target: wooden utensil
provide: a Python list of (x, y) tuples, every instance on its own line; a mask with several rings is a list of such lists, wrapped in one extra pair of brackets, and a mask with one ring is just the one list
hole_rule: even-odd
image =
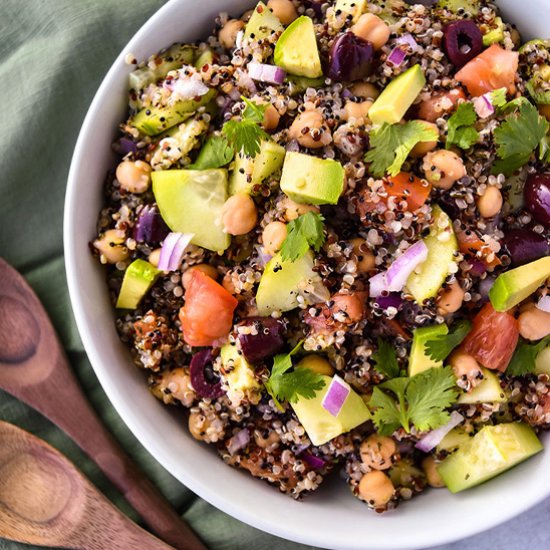
[(96, 463), (157, 535), (179, 550), (207, 550), (189, 527), (118, 445), (103, 425), (87, 401), (68, 363), (50, 320), (36, 295), (21, 275), (0, 258), (0, 387), (37, 410), (66, 432)]
[(59, 452), (42, 440), (11, 424), (0, 421), (0, 536), (11, 540), (35, 545), (88, 550), (133, 550), (137, 549), (158, 550), (168, 550), (172, 548), (136, 525), (117, 509)]

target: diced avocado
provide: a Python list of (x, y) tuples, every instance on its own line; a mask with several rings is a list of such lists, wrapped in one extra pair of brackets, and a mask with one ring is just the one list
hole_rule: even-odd
[(214, 61), (214, 55), (212, 50), (208, 47), (200, 52), (194, 64), (196, 69), (200, 70), (206, 65), (212, 65)]
[(454, 493), (467, 489), (484, 482), (496, 476), (541, 451), (543, 447), (532, 428), (525, 424), (519, 423), (506, 423), (493, 426), (485, 426), (468, 442), (460, 447), (456, 452), (445, 459), (438, 467), (438, 471), (450, 491)]
[(480, 8), (480, 4), (479, 0), (439, 0), (437, 7), (444, 8), (448, 9), (454, 13), (458, 13), (461, 9), (461, 13), (466, 13), (474, 16), (478, 14)]
[(318, 286), (322, 284), (320, 275), (313, 271), (313, 254), (309, 252), (294, 262), (281, 260), (280, 254), (275, 255), (266, 265), (259, 284), (256, 296), (256, 301), (259, 314), (263, 316), (268, 316), (274, 311), (289, 311), (299, 306), (298, 295), (308, 296), (305, 292), (310, 285)]
[(550, 345), (539, 352), (536, 358), (535, 363), (535, 374), (546, 374), (550, 376)]
[(504, 39), (504, 33), (505, 27), (504, 23), (500, 17), (495, 17), (494, 23), (496, 26), (483, 35), (483, 46), (489, 46), (492, 44), (502, 42)]
[(284, 162), (280, 185), (282, 191), (295, 202), (313, 204), (336, 204), (343, 191), (345, 173), (341, 164), (337, 161), (329, 159), (323, 159), (302, 153), (288, 152)]
[(413, 376), (428, 369), (442, 367), (443, 361), (437, 361), (433, 359), (426, 353), (425, 344), (429, 341), (439, 336), (448, 334), (448, 328), (446, 324), (423, 327), (415, 329), (413, 333), (413, 340), (409, 360), (408, 368), (409, 376)]
[(367, 0), (337, 0), (334, 8), (337, 13), (339, 10), (344, 13), (352, 16), (352, 22), (356, 23), (360, 16), (367, 11)]
[(321, 445), (343, 433), (347, 432), (370, 419), (371, 415), (364, 401), (355, 391), (351, 390), (338, 415), (334, 416), (322, 406), (322, 401), (332, 381), (332, 377), (322, 375), (325, 385), (322, 389), (317, 391), (314, 398), (309, 399), (299, 396), (296, 403), (291, 403), (293, 410), (306, 431), (308, 436), (314, 445)]
[(322, 87), (325, 83), (325, 78), (321, 77), (313, 79), (305, 77), (292, 75), (286, 75), (285, 81), (289, 87), (289, 94), (293, 96), (305, 92), (309, 88), (317, 88)]
[(259, 2), (253, 12), (246, 26), (244, 33), (245, 38), (257, 41), (268, 37), (277, 32), (282, 32), (284, 28), (281, 22), (267, 6), (263, 2)]
[(436, 447), (437, 452), (445, 451), (449, 452), (455, 450), (470, 441), (471, 437), (463, 428), (457, 427), (450, 431)]
[(550, 257), (545, 257), (530, 263), (505, 272), (498, 276), (489, 292), (489, 298), (495, 310), (500, 312), (507, 311), (521, 302), (535, 292), (544, 281), (550, 277)]
[(221, 216), (222, 208), (227, 198), (227, 171), (222, 169), (201, 171), (193, 170), (178, 170), (156, 171), (152, 172), (153, 192), (160, 212), (163, 219), (173, 232), (194, 233), (191, 243), (215, 252), (224, 251), (230, 245), (230, 236), (222, 231)]
[(228, 396), (232, 402), (239, 403), (245, 398), (252, 403), (258, 403), (261, 396), (261, 385), (258, 381), (255, 376), (254, 368), (249, 364), (235, 344), (227, 344), (221, 347), (220, 354), (224, 370), (228, 372), (224, 376), (228, 386)]
[(468, 392), (463, 392), (458, 399), (458, 404), (500, 403), (507, 402), (507, 396), (505, 392), (502, 388), (498, 376), (488, 369), (482, 368), (484, 379), (474, 388)]
[(150, 107), (143, 108), (128, 122), (145, 135), (154, 136), (159, 134), (189, 118), (197, 109), (208, 104), (213, 99), (216, 94), (215, 89), (210, 89), (207, 93), (201, 96), (199, 100), (190, 99), (177, 101), (173, 104), (168, 106)]
[(452, 264), (455, 260), (455, 254), (458, 250), (458, 243), (449, 217), (437, 205), (433, 207), (432, 213), (434, 218), (430, 228), (430, 234), (424, 240), (428, 250), (428, 257), (408, 278), (406, 286), (408, 290), (419, 304), (423, 303), (426, 299), (435, 297), (450, 272)]
[(388, 471), (388, 475), (393, 483), (394, 487), (407, 487), (412, 489), (418, 486), (418, 480), (425, 480), (425, 473), (412, 462), (414, 461), (407, 459), (401, 459), (392, 466)]
[(274, 58), (275, 64), (281, 67), (289, 73), (294, 75), (303, 76), (314, 79), (322, 76), (323, 74), (316, 38), (315, 31), (312, 19), (306, 16), (300, 16), (293, 22), (289, 26), (280, 37), (277, 42), (274, 53)]
[(382, 123), (394, 124), (400, 122), (407, 111), (415, 101), (427, 81), (419, 64), (412, 67), (394, 79), (382, 92), (371, 107), (368, 115), (373, 124), (384, 124)]
[(137, 259), (132, 262), (125, 271), (123, 280), (119, 295), (117, 300), (116, 307), (122, 309), (136, 309), (139, 303), (155, 282), (160, 273), (154, 266), (145, 260)]

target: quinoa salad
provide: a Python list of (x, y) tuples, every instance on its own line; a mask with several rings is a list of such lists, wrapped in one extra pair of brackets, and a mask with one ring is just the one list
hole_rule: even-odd
[(182, 430), (214, 448), (228, 465), (245, 470), (297, 500), (316, 490), (329, 475), (339, 475), (358, 499), (377, 512), (387, 511), (431, 487), (458, 492), (485, 482), (542, 450), (539, 435), (550, 426), (550, 40), (523, 41), (513, 23), (502, 19), (495, 4), (484, 0), (268, 0), (240, 16), (221, 13), (204, 42), (173, 44), (143, 63), (127, 54), (130, 65), (128, 115), (113, 146), (119, 162), (107, 175), (104, 201), (91, 251), (106, 268), (108, 287), (116, 313), (116, 329), (156, 399), (181, 411)]

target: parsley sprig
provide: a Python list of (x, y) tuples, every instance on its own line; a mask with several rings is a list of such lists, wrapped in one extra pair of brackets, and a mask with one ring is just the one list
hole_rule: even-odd
[(391, 344), (379, 337), (378, 340), (378, 350), (372, 355), (375, 370), (389, 379), (395, 378), (401, 376), (401, 370), (398, 363), (396, 353)]
[(454, 114), (448, 119), (448, 133), (446, 143), (446, 148), (449, 149), (454, 145), (466, 150), (475, 144), (479, 138), (479, 133), (474, 125), (477, 121), (477, 115), (473, 104), (468, 102), (459, 104)]
[(280, 354), (275, 356), (271, 374), (268, 380), (265, 384), (266, 389), (273, 399), (276, 406), (281, 410), (284, 410), (280, 402), (287, 401), (291, 403), (295, 403), (299, 396), (309, 399), (315, 397), (315, 393), (320, 390), (325, 386), (325, 382), (320, 374), (316, 373), (310, 369), (303, 367), (297, 367), (292, 370), (292, 357), (301, 349), (302, 343), (301, 341), (289, 354)]
[(550, 345), (550, 336), (547, 336), (537, 343), (535, 344), (530, 344), (524, 340), (520, 341), (517, 346), (510, 362), (506, 370), (506, 375), (520, 376), (534, 372), (536, 364), (537, 355), (545, 348)]
[(471, 331), (472, 325), (468, 320), (463, 320), (458, 322), (448, 334), (444, 335), (439, 335), (430, 340), (425, 343), (425, 353), (435, 361), (444, 361), (456, 347), (461, 344), (467, 335)]
[(324, 219), (322, 215), (314, 212), (307, 212), (307, 213), (290, 222), (287, 227), (287, 235), (281, 247), (281, 256), (283, 261), (295, 261), (306, 254), (311, 246), (317, 253), (325, 242), (324, 226), (323, 225)]
[(394, 378), (375, 387), (368, 406), (374, 409), (373, 420), (380, 435), (390, 435), (401, 426), (408, 434), (413, 425), (417, 430), (424, 431), (434, 429), (443, 425), (449, 420), (450, 416), (446, 409), (454, 403), (458, 396), (458, 391), (455, 378), (451, 367), (429, 369), (412, 377), (406, 377)]

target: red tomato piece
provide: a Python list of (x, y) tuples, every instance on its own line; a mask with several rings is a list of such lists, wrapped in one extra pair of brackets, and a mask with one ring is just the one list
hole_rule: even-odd
[(511, 94), (516, 90), (514, 85), (519, 63), (519, 53), (503, 49), (498, 44), (494, 44), (469, 62), (459, 71), (455, 74), (455, 79), (465, 85), (472, 96), (480, 96), (493, 90), (505, 87)]
[(479, 312), (473, 320), (473, 326), (471, 331), (463, 342), (461, 347), (467, 353), (471, 355), (484, 367), (501, 372), (505, 371), (513, 355), (519, 339), (519, 333), (518, 322), (510, 312), (496, 312), (489, 301)]
[(193, 270), (190, 279), (185, 295), (185, 305), (180, 309), (179, 317), (185, 342), (192, 346), (212, 346), (215, 341), (228, 335), (233, 323), (233, 314), (238, 302), (225, 288), (199, 270)]
[(388, 177), (384, 184), (385, 189), (389, 197), (395, 197), (400, 201), (405, 200), (407, 203), (407, 211), (414, 211), (424, 205), (430, 194), (432, 187), (430, 183), (415, 176), (409, 173), (401, 172), (395, 176)]
[[(478, 257), (484, 262), (487, 267), (495, 267), (501, 265), (501, 261), (488, 244), (479, 237), (472, 231), (467, 231), (460, 230), (455, 231), (459, 245), (459, 249), (463, 254)], [(487, 260), (490, 256), (491, 260)]]

